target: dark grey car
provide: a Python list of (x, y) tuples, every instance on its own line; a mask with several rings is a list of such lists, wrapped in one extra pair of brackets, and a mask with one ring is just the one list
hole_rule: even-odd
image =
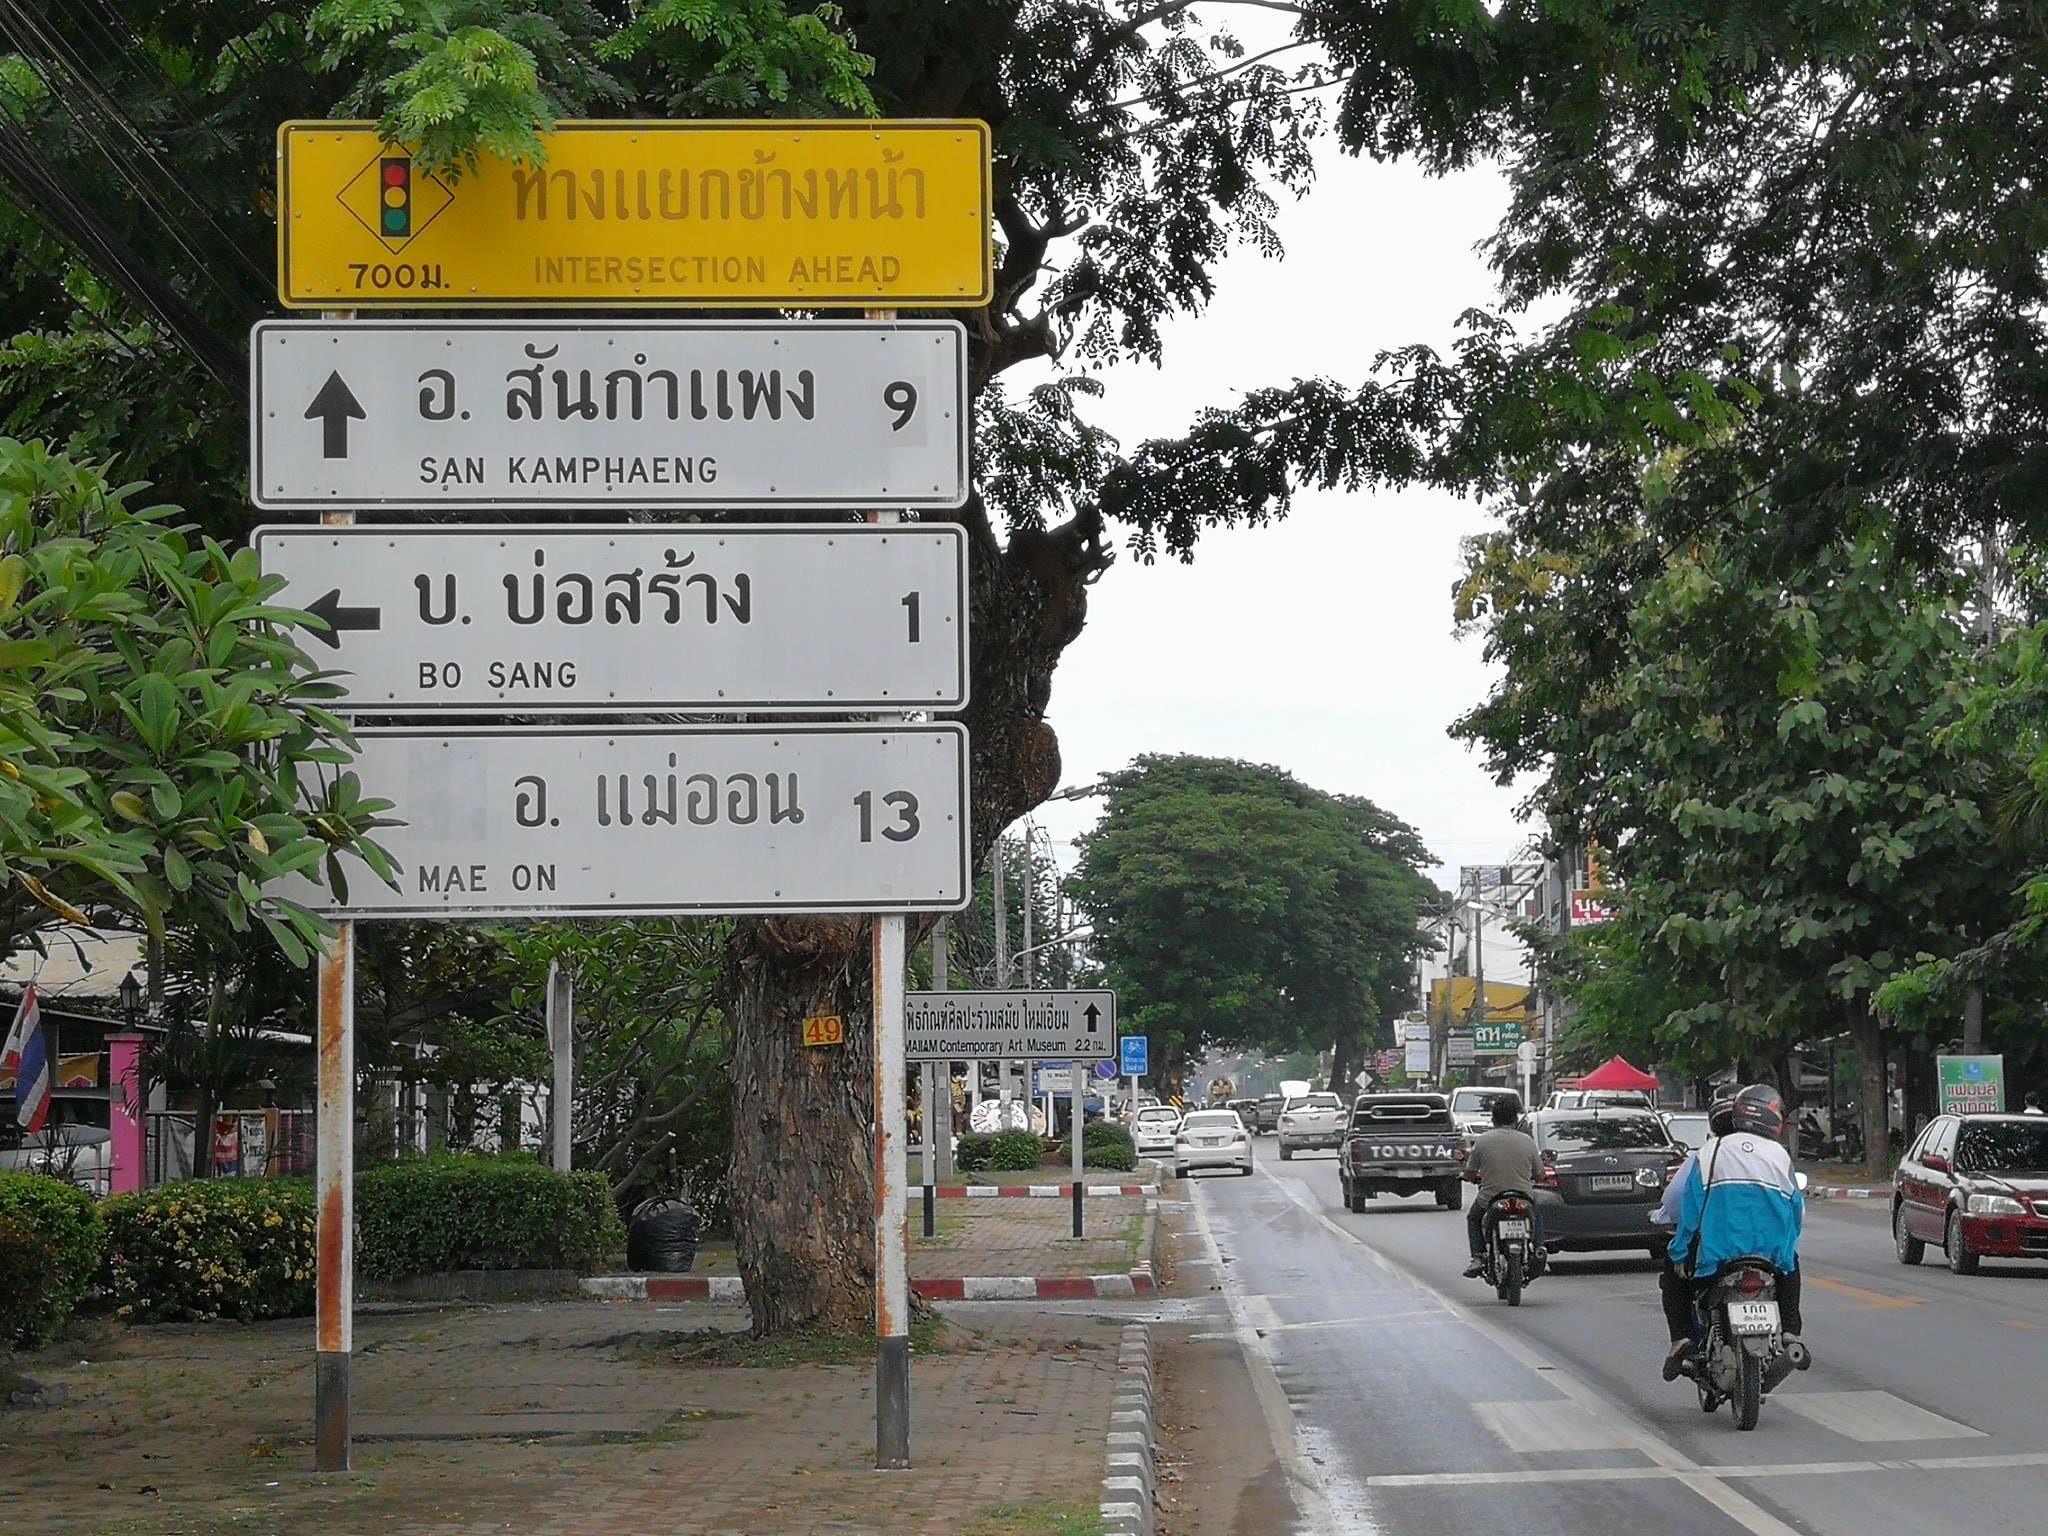
[(1686, 1156), (1654, 1111), (1633, 1108), (1543, 1109), (1526, 1122), (1543, 1159), (1545, 1176), (1536, 1193), (1545, 1245), (1552, 1251), (1585, 1252), (1639, 1249), (1661, 1257), (1666, 1233), (1650, 1221), (1665, 1195), (1667, 1182)]

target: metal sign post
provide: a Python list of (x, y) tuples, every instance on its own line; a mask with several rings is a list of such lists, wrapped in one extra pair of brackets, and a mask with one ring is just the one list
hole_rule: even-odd
[(347, 695), (330, 706), (349, 714), (622, 714), (632, 712), (847, 713), (875, 709), (958, 709), (967, 699), (966, 539), (959, 525), (883, 528), (855, 525), (651, 525), (263, 527), (253, 540), (265, 575), (285, 579), (275, 603), (308, 610), (327, 627), (303, 629), (301, 645), (344, 674)]
[(262, 321), (251, 332), (251, 495), (265, 509), (467, 509), (857, 507), (884, 498), (919, 507), (957, 508), (968, 494), (967, 337), (958, 321), (930, 320), (884, 326), (862, 321), (388, 321)]
[(573, 1046), (574, 988), (572, 975), (556, 961), (550, 961), (546, 988), (545, 1019), (552, 1060), (552, 1079), (550, 1105), (551, 1165), (558, 1171), (570, 1171), (572, 1156), (574, 1051)]
[[(354, 925), (343, 920), (321, 950), (318, 962), (316, 1160), (316, 1283), (315, 1466), (318, 1472), (347, 1472), (351, 1465), (350, 1396), (353, 1285), (354, 1041), (353, 1021)], [(199, 1145), (204, 1150), (210, 1133), (202, 1127)]]

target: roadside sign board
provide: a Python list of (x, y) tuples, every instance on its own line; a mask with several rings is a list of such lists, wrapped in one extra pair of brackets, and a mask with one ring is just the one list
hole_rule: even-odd
[(2002, 1054), (1983, 1055), (1941, 1055), (1937, 1057), (1940, 1112), (1956, 1114), (2003, 1113), (2005, 1100)]
[(345, 903), (300, 875), (273, 882), (269, 893), (331, 916), (366, 918), (483, 918), (960, 910), (968, 900), (966, 731), (957, 724), (682, 726), (389, 727), (360, 729), (354, 772), (406, 822), (376, 835), (398, 867), (399, 889), (391, 889), (359, 864), (349, 868)]
[(1112, 1081), (1120, 1075), (1117, 1062), (1113, 1058), (1096, 1061), (1092, 1070), (1095, 1077), (1104, 1081)]
[(1514, 1055), (1521, 1041), (1521, 1024), (1519, 1020), (1475, 1021), (1473, 1029), (1473, 1050), (1480, 1055)]
[(1149, 1074), (1149, 1038), (1145, 1036), (1125, 1036), (1119, 1040), (1119, 1062), (1122, 1075), (1128, 1077), (1142, 1077)]
[(1069, 1094), (1073, 1085), (1073, 1063), (1063, 1062), (1040, 1062), (1034, 1069), (1034, 1091), (1041, 1096), (1052, 1094)]
[(457, 180), (427, 172), (367, 122), (287, 121), (278, 133), (279, 295), (287, 308), (897, 307), (986, 305), (992, 287), (989, 130), (981, 121), (565, 121), (543, 136), (546, 162), (520, 166), (486, 154)]
[(1430, 1075), (1432, 1047), (1430, 1027), (1427, 1023), (1409, 1023), (1404, 1026), (1404, 1070), (1408, 1076), (1425, 1076)]
[(961, 708), (967, 699), (966, 539), (955, 525), (386, 525), (261, 527), (254, 538), (263, 571), (286, 578), (277, 601), (312, 612), (329, 627), (302, 629), (299, 642), (321, 663), (348, 674), (341, 713), (618, 714), (643, 711), (836, 711)]
[(968, 495), (966, 337), (955, 321), (536, 321), (264, 321), (251, 335), (251, 497), (270, 510), (417, 508), (503, 511), (538, 508), (959, 507)]
[(1112, 990), (970, 991), (912, 991), (906, 995), (906, 1060), (995, 1060), (1025, 1058), (1097, 1057), (1115, 1037), (1115, 998)]
[(1473, 1032), (1454, 1028), (1447, 1037), (1446, 1063), (1450, 1066), (1467, 1067), (1474, 1065), (1476, 1056)]
[(1570, 921), (1573, 926), (1584, 926), (1607, 922), (1613, 915), (1613, 908), (1604, 891), (1576, 890), (1572, 893)]

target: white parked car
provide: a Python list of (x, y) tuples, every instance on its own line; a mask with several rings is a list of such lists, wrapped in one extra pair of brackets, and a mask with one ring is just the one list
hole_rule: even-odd
[(1172, 1147), (1176, 1177), (1186, 1177), (1194, 1169), (1230, 1169), (1248, 1177), (1253, 1171), (1253, 1156), (1250, 1132), (1235, 1112), (1225, 1109), (1191, 1111), (1180, 1123)]
[(1154, 1104), (1140, 1107), (1136, 1112), (1131, 1127), (1135, 1150), (1141, 1155), (1149, 1152), (1169, 1153), (1173, 1150), (1181, 1119), (1179, 1111), (1170, 1106)]
[(1493, 1128), (1492, 1112), (1494, 1104), (1504, 1099), (1520, 1103), (1520, 1095), (1510, 1088), (1463, 1086), (1452, 1091), (1449, 1102), (1454, 1124), (1458, 1132), (1467, 1140)]
[(105, 1128), (63, 1123), (21, 1138), (19, 1145), (0, 1151), (0, 1170), (42, 1173), (61, 1178), (101, 1199), (111, 1193), (111, 1132)]

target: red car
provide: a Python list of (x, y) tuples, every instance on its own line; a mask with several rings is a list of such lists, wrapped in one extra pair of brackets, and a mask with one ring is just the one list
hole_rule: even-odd
[(1940, 1115), (1924, 1129), (1900, 1164), (1894, 1179), (1892, 1218), (1898, 1257), (1902, 1264), (1919, 1264), (1928, 1243), (1941, 1246), (1954, 1273), (1974, 1273), (1981, 1258), (2048, 1258), (2048, 1116)]

